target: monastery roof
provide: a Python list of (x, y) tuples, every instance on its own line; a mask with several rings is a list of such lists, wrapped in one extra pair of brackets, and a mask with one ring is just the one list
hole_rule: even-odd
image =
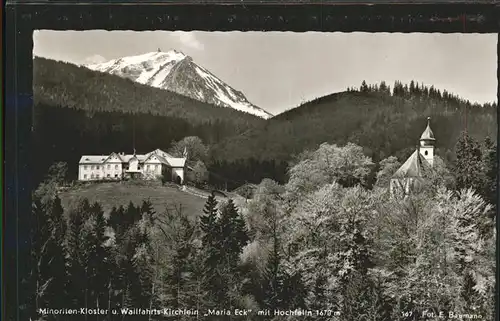
[(424, 158), (417, 149), (414, 152), (406, 161), (395, 173), (392, 178), (402, 178), (419, 177), (423, 177), (425, 173), (430, 170), (430, 165)]
[(108, 155), (83, 155), (78, 163), (83, 164), (87, 163), (92, 164), (101, 163), (106, 159), (108, 158)]
[[(172, 167), (184, 167), (186, 162), (186, 158), (177, 158), (159, 149), (153, 151), (146, 154), (127, 154), (111, 153), (121, 158), (122, 162), (127, 163), (133, 158), (137, 158), (139, 162), (145, 162), (153, 153), (161, 163), (168, 165)], [(79, 164), (101, 164), (105, 162), (110, 155), (83, 155), (80, 159)]]

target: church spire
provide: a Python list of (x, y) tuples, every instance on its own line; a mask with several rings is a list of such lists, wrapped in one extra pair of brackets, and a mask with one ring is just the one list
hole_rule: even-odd
[(436, 140), (435, 139), (433, 132), (430, 127), (430, 117), (427, 117), (427, 126), (420, 138), (421, 144), (423, 146), (425, 145), (421, 143), (425, 143), (428, 144)]
[(435, 147), (435, 139), (433, 131), (431, 130), (430, 123), (430, 117), (427, 117), (427, 124), (426, 128), (422, 134), (420, 138), (420, 143), (419, 152), (430, 165), (433, 166)]

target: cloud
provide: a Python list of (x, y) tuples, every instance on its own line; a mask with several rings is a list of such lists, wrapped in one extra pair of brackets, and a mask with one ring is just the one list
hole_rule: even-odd
[(84, 64), (95, 64), (102, 63), (108, 61), (103, 56), (96, 54), (91, 56), (90, 56), (85, 59)]
[(184, 45), (190, 48), (197, 50), (202, 50), (204, 49), (204, 45), (198, 40), (192, 32), (187, 32), (177, 31), (179, 32), (174, 32), (180, 42)]

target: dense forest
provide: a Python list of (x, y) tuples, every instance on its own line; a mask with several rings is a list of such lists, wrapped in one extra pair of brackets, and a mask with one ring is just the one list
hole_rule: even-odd
[[(302, 153), (290, 169), (288, 182), (281, 184), (266, 178), (256, 188), (252, 197), (239, 208), (230, 199), (220, 203), (211, 195), (197, 217), (188, 217), (175, 199), (163, 212), (155, 213), (147, 199), (139, 207), (132, 204), (112, 209), (106, 218), (99, 203), (91, 204), (84, 199), (71, 209), (63, 210), (57, 191), (64, 178), (53, 171), (34, 193), (31, 250), (31, 273), (22, 279), (21, 318), (36, 320), (236, 320), (240, 320), (399, 321), (469, 318), (493, 320), (495, 279), (495, 204), (487, 199), (495, 201), (497, 168), (496, 149), (490, 139), (481, 144), (464, 132), (458, 139), (456, 166), (452, 172), (440, 158), (428, 174), (426, 188), (405, 198), (388, 194), (388, 178), (397, 169), (391, 156), (383, 161), (373, 188), (366, 185), (375, 162), (359, 146), (351, 143), (341, 146), (324, 143), (318, 149)], [(57, 315), (43, 308), (84, 309), (85, 313)], [(155, 309), (160, 312), (128, 315), (132, 309)], [(235, 316), (234, 309), (253, 310), (248, 316)], [(302, 315), (283, 315), (287, 311), (302, 311)], [(255, 315), (258, 310), (269, 311), (269, 316)], [(208, 313), (210, 309), (219, 310), (218, 315)]]
[[(402, 321), (468, 318), (480, 316), (482, 320), (493, 320), (495, 277), (495, 220), (497, 191), (496, 105), (475, 105), (447, 93), (419, 84), (368, 85), (313, 100), (266, 121), (225, 108), (219, 108), (76, 66), (37, 58), (35, 62), (35, 169), (40, 186), (33, 194), (29, 273), (21, 278), (19, 317), (38, 321), (67, 320), (155, 320), (235, 320), (234, 308), (254, 311), (241, 320)], [(255, 183), (240, 207), (229, 200), (219, 203), (212, 195), (196, 217), (188, 216), (174, 198), (167, 209), (155, 213), (149, 201), (113, 208), (108, 216), (103, 213), (102, 204), (83, 201), (64, 210), (57, 191), (77, 174), (77, 161), (82, 154), (108, 154), (113, 151), (131, 152), (134, 146), (141, 153), (160, 148), (179, 154), (189, 144), (196, 172), (210, 185), (232, 189), (246, 183)], [(416, 145), (429, 117), (437, 142), (437, 158), (423, 190), (403, 198), (388, 194), (389, 180)], [(124, 309), (172, 309), (166, 314), (128, 315)], [(70, 178), (62, 174), (47, 169), (53, 162), (67, 162)], [(60, 315), (42, 309), (85, 309), (86, 313)], [(209, 309), (230, 310), (231, 314), (204, 315)], [(176, 310), (200, 311), (198, 315), (171, 315)], [(305, 315), (276, 315), (274, 311), (303, 311)], [(269, 310), (270, 316), (255, 316), (257, 310)]]
[(76, 178), (78, 171), (78, 161), (82, 155), (87, 154), (108, 155), (112, 152), (121, 152), (132, 153), (135, 146), (137, 153), (146, 153), (159, 148), (167, 151), (173, 143), (187, 136), (199, 136), (208, 144), (213, 144), (225, 137), (233, 135), (240, 130), (239, 126), (229, 121), (218, 120), (196, 123), (190, 122), (184, 119), (168, 116), (158, 116), (142, 113), (133, 114), (103, 111), (90, 114), (83, 110), (39, 104), (35, 106), (34, 147), (37, 158), (33, 165), (35, 181), (40, 181), (50, 165), (56, 162), (66, 162), (68, 165), (70, 177)]
[(496, 104), (472, 104), (446, 92), (412, 82), (408, 86), (396, 81), (393, 91), (383, 82), (378, 85), (367, 85), (363, 82), (359, 89), (349, 89), (345, 92), (330, 95), (313, 100), (276, 116), (264, 123), (235, 137), (229, 137), (213, 148), (218, 156), (228, 161), (258, 156), (260, 159), (289, 160), (292, 155), (296, 155), (307, 149), (314, 149), (324, 142), (340, 144), (351, 142), (364, 147), (366, 153), (377, 161), (392, 155), (401, 160), (407, 158), (414, 149), (426, 125), (427, 117), (431, 116), (431, 125), (437, 140), (438, 153), (448, 161), (453, 160), (454, 148), (460, 133), (466, 129), (475, 139), (482, 140), (487, 136), (496, 137), (497, 128), (496, 119)]
[(36, 57), (33, 63), (34, 103), (38, 104), (79, 109), (92, 113), (102, 111), (128, 113), (145, 113), (162, 116), (167, 116), (184, 119), (191, 123), (210, 122), (218, 120), (229, 120), (243, 129), (264, 120), (250, 114), (201, 102), (173, 92), (143, 85), (121, 77), (95, 71), (72, 64)]

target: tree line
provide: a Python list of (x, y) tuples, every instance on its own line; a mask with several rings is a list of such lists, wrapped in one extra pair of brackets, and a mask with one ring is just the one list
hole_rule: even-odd
[(382, 81), (378, 84), (368, 84), (364, 79), (358, 89), (349, 86), (346, 91), (350, 92), (377, 93), (375, 92), (391, 95), (395, 97), (410, 98), (428, 98), (436, 100), (441, 100), (447, 103), (453, 104), (457, 107), (475, 107), (496, 108), (496, 102), (481, 104), (477, 103), (473, 103), (450, 92), (445, 89), (441, 90), (436, 88), (432, 85), (426, 85), (413, 80), (412, 79), (408, 85), (398, 80), (395, 81), (392, 88), (384, 81)]

